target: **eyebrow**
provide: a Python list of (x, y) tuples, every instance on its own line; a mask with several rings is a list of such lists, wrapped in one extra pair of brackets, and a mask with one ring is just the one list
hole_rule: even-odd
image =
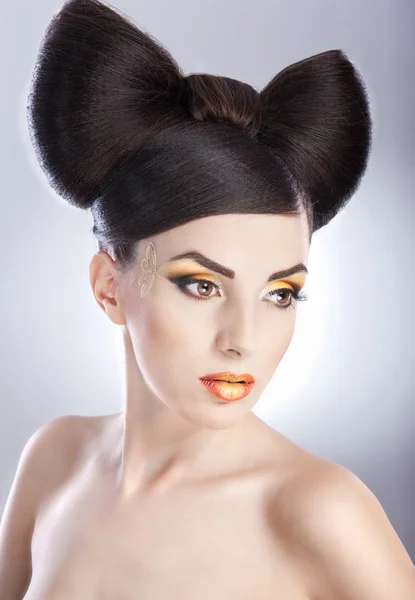
[[(201, 253), (196, 251), (190, 251), (172, 257), (168, 262), (188, 258), (192, 259), (199, 263), (202, 266), (216, 272), (233, 280), (236, 272), (210, 259)], [(297, 265), (283, 270), (277, 271), (270, 275), (267, 281), (269, 282), (278, 279), (284, 278), (299, 272), (304, 272), (308, 275), (308, 271), (306, 267), (303, 263), (298, 263)]]

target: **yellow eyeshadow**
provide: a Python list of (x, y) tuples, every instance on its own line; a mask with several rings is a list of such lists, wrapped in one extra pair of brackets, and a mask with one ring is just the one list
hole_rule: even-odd
[(176, 266), (172, 266), (161, 268), (159, 269), (159, 273), (167, 277), (172, 278), (184, 276), (189, 275), (196, 278), (203, 278), (208, 279), (211, 281), (218, 282), (217, 278), (213, 276), (209, 273), (195, 273), (195, 268), (200, 269), (200, 265), (196, 265), (192, 267), (183, 268), (183, 266), (178, 265)]
[(275, 280), (274, 282), (270, 282), (269, 290), (271, 291), (275, 289), (283, 288), (288, 286), (294, 289), (300, 290), (304, 286), (305, 278), (300, 276), (301, 277), (293, 277), (289, 279), (281, 280)]
[[(169, 276), (167, 277), (174, 276), (172, 277), (180, 276), (181, 274), (190, 274), (190, 266), (189, 269), (189, 273), (185, 270), (183, 270), (183, 263), (185, 264), (189, 261), (182, 261), (179, 263), (169, 263), (162, 265), (158, 268), (158, 272), (160, 275)], [(194, 271), (194, 266), (193, 269)]]
[[(203, 278), (216, 283), (220, 284), (216, 276), (205, 272), (194, 272), (200, 269), (200, 265), (190, 259), (184, 259), (184, 260), (166, 264), (161, 266), (158, 270), (159, 274), (172, 278), (189, 275), (196, 278)], [(284, 280), (277, 280), (268, 283), (265, 289), (269, 291), (283, 287), (301, 288), (304, 286), (305, 280), (305, 276), (302, 274), (298, 274)]]
[(289, 287), (293, 287), (292, 286), (289, 281), (275, 280), (277, 281), (272, 282), (270, 285), (267, 289), (271, 290), (278, 289), (283, 287), (287, 287), (287, 284)]
[(221, 285), (219, 281), (209, 273), (195, 273), (194, 271), (188, 272), (181, 271), (176, 274), (178, 275), (173, 275), (173, 277), (179, 277), (189, 275), (193, 278), (196, 279), (204, 280), (208, 280), (215, 283), (220, 286)]

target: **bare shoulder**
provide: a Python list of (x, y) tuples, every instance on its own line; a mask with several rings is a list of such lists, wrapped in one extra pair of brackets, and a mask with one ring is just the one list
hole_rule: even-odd
[(64, 415), (53, 418), (42, 425), (31, 435), (23, 450), (20, 462), (26, 465), (25, 469), (28, 473), (26, 478), (30, 482), (32, 475), (34, 480), (33, 494), (37, 496), (34, 500), (34, 506), (39, 507), (61, 485), (71, 476), (85, 456), (88, 447), (101, 421), (101, 417), (93, 417), (77, 415)]
[(32, 455), (36, 457), (37, 473), (44, 492), (44, 498), (47, 502), (47, 497), (92, 459), (109, 460), (113, 451), (114, 441), (118, 439), (116, 435), (120, 428), (121, 413), (107, 415), (94, 416), (66, 415), (57, 417), (42, 425), (32, 436), (26, 446), (25, 451), (29, 450)]
[(31, 541), (38, 512), (49, 496), (69, 474), (81, 446), (81, 440), (85, 438), (85, 421), (81, 418), (73, 416), (65, 416), (55, 418), (39, 427), (30, 437), (24, 446), (18, 461), (16, 472), (6, 502), (0, 522), (0, 598), (21, 598), (27, 589), (32, 573)]
[[(45, 423), (32, 435), (28, 443), (39, 452), (40, 452), (45, 460), (57, 461), (62, 468), (68, 462), (76, 455), (83, 441), (85, 441), (88, 430), (92, 428), (94, 418), (77, 415), (65, 415), (56, 417)], [(52, 448), (55, 452), (51, 452)]]
[(29, 443), (46, 449), (51, 443), (56, 444), (59, 458), (65, 460), (66, 457), (69, 460), (87, 447), (89, 443), (96, 441), (102, 432), (106, 429), (107, 425), (112, 423), (119, 414), (113, 415), (92, 416), (74, 415), (66, 415), (55, 417), (41, 426), (32, 436)]
[(49, 489), (53, 487), (56, 481), (65, 477), (70, 470), (79, 449), (82, 436), (80, 432), (84, 431), (82, 418), (70, 415), (57, 417), (41, 425), (27, 440), (21, 452), (11, 490), (9, 494), (5, 512), (3, 516), (5, 520), (12, 507), (14, 512), (18, 502), (20, 513), (23, 509), (27, 513), (33, 516)]
[(315, 456), (298, 448), (299, 467), (285, 488), (271, 499), (269, 511), (271, 527), (278, 537), (284, 540), (290, 555), (294, 557), (312, 593), (312, 597), (321, 600), (333, 598), (340, 600), (368, 600), (374, 598), (385, 600), (396, 598), (408, 600), (415, 597), (415, 568), (405, 548), (394, 529), (378, 499), (365, 483), (351, 471), (337, 464)]
[(94, 423), (89, 418), (77, 415), (65, 415), (56, 417), (45, 423), (32, 435), (26, 446), (25, 451), (29, 450), (38, 466), (38, 474), (42, 476), (43, 489), (53, 485), (57, 479), (63, 479), (69, 474), (79, 458), (88, 439), (88, 433)]

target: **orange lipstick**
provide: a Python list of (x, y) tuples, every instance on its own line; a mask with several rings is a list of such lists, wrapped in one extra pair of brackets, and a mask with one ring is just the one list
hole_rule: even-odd
[(244, 373), (239, 375), (227, 371), (203, 376), (199, 378), (202, 384), (207, 390), (217, 397), (228, 402), (239, 400), (246, 396), (251, 390), (255, 383), (254, 377), (248, 373)]

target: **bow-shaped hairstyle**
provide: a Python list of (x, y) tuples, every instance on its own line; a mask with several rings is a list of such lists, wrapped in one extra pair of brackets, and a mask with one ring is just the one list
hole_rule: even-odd
[(224, 213), (261, 213), (294, 215), (306, 209), (311, 234), (328, 223), (348, 201), (356, 190), (366, 169), (371, 142), (371, 122), (368, 97), (360, 74), (342, 51), (337, 49), (319, 53), (284, 68), (259, 92), (247, 83), (223, 76), (204, 74), (185, 75), (167, 50), (150, 35), (115, 10), (96, 0), (69, 0), (53, 17), (45, 32), (34, 69), (28, 100), (29, 129), (38, 160), (55, 192), (71, 204), (84, 209), (91, 208), (94, 222), (93, 232), (101, 249), (112, 248), (121, 267), (126, 268), (133, 263), (137, 255), (139, 241), (197, 218)]

